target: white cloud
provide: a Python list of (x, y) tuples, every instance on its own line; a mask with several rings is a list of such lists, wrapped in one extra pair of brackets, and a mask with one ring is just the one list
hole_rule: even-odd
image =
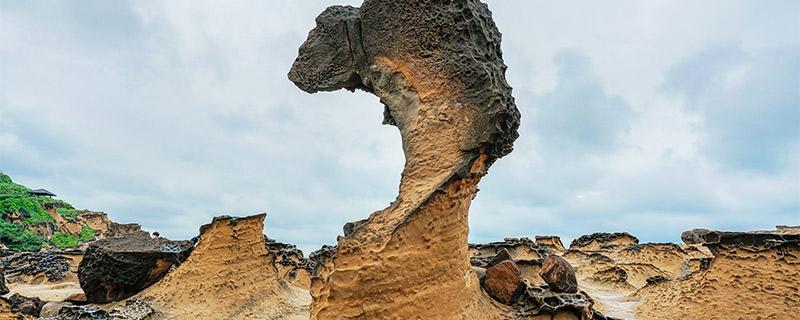
[[(239, 1), (222, 4), (209, 1), (44, 3), (3, 3), (0, 12), (0, 110), (0, 168), (24, 184), (51, 189), (78, 206), (108, 211), (116, 221), (139, 222), (168, 236), (189, 238), (214, 215), (269, 212), (266, 231), (272, 238), (299, 244), (307, 251), (325, 243), (333, 243), (344, 222), (360, 219), (394, 200), (403, 160), (397, 129), (380, 125), (382, 109), (377, 99), (366, 94), (342, 92), (306, 95), (285, 79), (292, 60), (319, 12), (336, 1), (280, 2)], [(781, 70), (780, 57), (797, 57), (774, 48), (798, 46), (797, 3), (726, 1), (683, 2), (663, 1), (600, 3), (501, 0), (489, 2), (502, 33), (509, 80), (524, 118), (514, 153), (498, 161), (482, 184), (471, 215), (471, 240), (480, 241), (548, 232), (571, 238), (590, 231), (630, 230), (645, 240), (676, 240), (683, 228), (704, 226), (749, 229), (778, 224), (800, 224), (800, 171), (796, 137), (799, 129), (788, 122), (798, 107), (796, 72)], [(735, 158), (779, 159), (780, 170), (755, 171), (719, 164)], [(768, 141), (746, 119), (778, 125)], [(555, 58), (566, 49), (579, 53), (566, 60)], [(737, 142), (720, 149), (709, 148), (733, 137)], [(738, 118), (724, 118), (728, 105), (737, 110)], [(559, 72), (572, 65), (578, 73)], [(695, 58), (697, 66), (680, 68)], [(717, 84), (702, 79), (725, 79)], [(727, 46), (738, 50), (710, 50)]]

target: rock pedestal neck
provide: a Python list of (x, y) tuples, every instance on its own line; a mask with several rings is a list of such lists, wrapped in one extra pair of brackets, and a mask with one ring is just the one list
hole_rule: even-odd
[(289, 78), (301, 89), (310, 93), (342, 89), (367, 91), (377, 96), (384, 107), (384, 124), (394, 125), (400, 130), (405, 160), (397, 199), (386, 208), (372, 214), (366, 221), (350, 224), (346, 236), (340, 238), (337, 247), (326, 252), (312, 278), (311, 319), (503, 319), (509, 310), (483, 293), (469, 262), (467, 216), (471, 201), (476, 195), (478, 182), (495, 160), (511, 152), (520, 117), (504, 75), (505, 69), (500, 49), (500, 35), (486, 5), (476, 0), (437, 1), (387, 0), (366, 0), (360, 8), (333, 5), (319, 15), (289, 74)]

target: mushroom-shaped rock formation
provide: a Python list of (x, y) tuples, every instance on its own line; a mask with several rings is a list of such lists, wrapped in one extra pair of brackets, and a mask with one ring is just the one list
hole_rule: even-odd
[(263, 225), (265, 213), (253, 216), (238, 218), (226, 216), (214, 218), (212, 222), (201, 227), (199, 241), (189, 258), (175, 270), (158, 282), (139, 294), (137, 298), (148, 302), (157, 310), (167, 314), (170, 319), (290, 319), (299, 313), (307, 315), (307, 311), (295, 304), (301, 297), (295, 295), (300, 289), (293, 289), (279, 278), (278, 270), (274, 266), (276, 257), (268, 251), (263, 234)]
[(501, 56), (500, 35), (486, 5), (477, 0), (434, 1), (426, 0), (365, 0), (361, 7), (332, 6), (319, 15), (289, 74), (289, 78), (301, 89), (310, 93), (342, 89), (367, 91), (379, 97), (384, 107), (384, 123), (399, 127), (406, 160), (397, 198), (389, 207), (374, 213), (365, 221), (349, 225), (346, 236), (340, 238), (336, 250), (325, 255), (312, 280), (311, 319), (501, 319), (511, 313), (483, 292), (470, 264), (467, 239), (469, 206), (477, 191), (478, 182), (495, 160), (511, 152), (520, 117), (504, 75), (506, 68)]

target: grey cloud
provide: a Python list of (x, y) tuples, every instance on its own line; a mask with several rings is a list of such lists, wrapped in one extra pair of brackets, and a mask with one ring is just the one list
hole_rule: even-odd
[(707, 134), (703, 147), (706, 153), (718, 162), (734, 169), (746, 169), (769, 172), (775, 172), (791, 161), (796, 161), (800, 144), (800, 46), (783, 47), (748, 53), (737, 47), (726, 46), (707, 49), (676, 64), (669, 72), (663, 87), (667, 90), (684, 96), (690, 109), (702, 115)]
[(552, 150), (562, 150), (577, 154), (584, 154), (588, 152), (606, 152), (618, 147), (622, 137), (629, 129), (629, 122), (633, 114), (631, 108), (620, 96), (609, 94), (604, 90), (603, 85), (591, 69), (590, 59), (578, 51), (566, 50), (556, 55), (554, 59), (558, 69), (558, 82), (553, 91), (537, 99), (538, 109), (534, 121), (534, 127), (542, 142)]

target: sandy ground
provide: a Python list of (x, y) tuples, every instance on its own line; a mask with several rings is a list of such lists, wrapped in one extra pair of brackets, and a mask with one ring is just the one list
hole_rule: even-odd
[(595, 302), (595, 308), (605, 315), (624, 320), (632, 320), (636, 319), (635, 312), (636, 301), (628, 297), (633, 291), (625, 290), (619, 290), (599, 285), (589, 282), (579, 282), (580, 289), (586, 292)]
[(9, 296), (18, 293), (23, 296), (30, 297), (38, 297), (43, 300), (50, 301), (61, 301), (74, 294), (83, 292), (77, 282), (63, 282), (65, 283), (51, 284), (37, 284), (33, 285), (29, 284), (17, 283), (8, 284), (10, 291), (6, 296)]

